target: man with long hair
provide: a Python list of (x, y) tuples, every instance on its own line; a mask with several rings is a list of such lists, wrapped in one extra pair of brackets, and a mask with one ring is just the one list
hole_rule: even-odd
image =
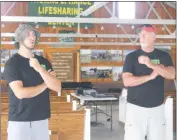
[(31, 26), (26, 24), (22, 24), (15, 30), (15, 46), (18, 50), (18, 53), (17, 53), (9, 59), (5, 65), (4, 73), (4, 77), (6, 81), (9, 86), (8, 93), (9, 101), (8, 124), (8, 130), (7, 128), (8, 136), (8, 140), (49, 140), (48, 119), (50, 115), (49, 88), (57, 92), (61, 92), (61, 82), (56, 77), (51, 65), (48, 60), (41, 56), (34, 55), (32, 52), (36, 43), (39, 39), (40, 33)]

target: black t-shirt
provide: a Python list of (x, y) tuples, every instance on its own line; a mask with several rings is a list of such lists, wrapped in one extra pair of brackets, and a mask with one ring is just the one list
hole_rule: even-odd
[[(47, 89), (40, 94), (32, 98), (26, 98), (20, 99), (16, 97), (9, 85), (8, 89), (9, 105), (8, 121), (34, 121), (46, 119), (50, 117), (50, 110), (49, 93), (49, 89)], [(26, 87), (31, 87), (39, 85), (43, 83), (44, 81), (38, 72), (33, 69), (35, 68), (30, 67), (29, 63), (29, 59), (22, 56), (17, 53), (7, 61), (4, 71), (4, 77), (6, 81), (8, 84), (13, 81), (20, 80), (23, 82), (23, 86)], [(41, 65), (42, 66), (47, 70), (52, 69), (52, 67), (48, 60), (40, 56), (35, 55), (35, 56)]]
[[(128, 93), (127, 100), (128, 102), (139, 106), (146, 107), (155, 107), (161, 105), (164, 101), (164, 78), (161, 76), (157, 76), (156, 78), (138, 86), (128, 87)], [(129, 54), (127, 56), (124, 63), (123, 72), (127, 72), (131, 73), (135, 76), (140, 76), (149, 75), (151, 74), (153, 70), (149, 68), (145, 65), (143, 64), (139, 64), (138, 59), (139, 56), (144, 55), (149, 57), (152, 63), (158, 64), (162, 64), (165, 66), (173, 66), (173, 64), (171, 58), (169, 54), (163, 51), (156, 49), (154, 49), (154, 51), (150, 53), (147, 53), (140, 49)]]

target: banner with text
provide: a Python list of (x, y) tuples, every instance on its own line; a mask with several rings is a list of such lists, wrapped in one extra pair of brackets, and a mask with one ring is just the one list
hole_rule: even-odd
[[(63, 2), (59, 1), (61, 2), (28, 2), (28, 16), (35, 16), (52, 17), (75, 17), (80, 13), (81, 13), (87, 9), (94, 4), (94, 3), (90, 1), (76, 2)], [(47, 23), (39, 23), (40, 25), (47, 26), (53, 26), (53, 25), (61, 27), (76, 27), (79, 25), (76, 23), (67, 23), (49, 22)], [(83, 23), (85, 24), (80, 24), (81, 29), (82, 28), (86, 26), (88, 27), (92, 27), (94, 25), (89, 23)], [(80, 8), (78, 8), (78, 4), (80, 4)], [(91, 14), (88, 16), (86, 17), (91, 17)]]

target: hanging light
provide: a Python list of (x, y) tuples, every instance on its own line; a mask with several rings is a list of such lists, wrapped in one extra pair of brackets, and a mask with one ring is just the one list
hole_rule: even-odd
[(1, 27), (4, 28), (5, 26), (5, 24), (1, 24)]
[(88, 30), (88, 26), (86, 24), (85, 29), (86, 30)]
[(117, 26), (119, 29), (120, 25), (120, 24), (118, 24)]
[(56, 29), (56, 27), (57, 26), (53, 25), (53, 29)]
[(35, 28), (39, 28), (39, 27), (38, 23)]
[(134, 29), (135, 27), (133, 24), (131, 28)]

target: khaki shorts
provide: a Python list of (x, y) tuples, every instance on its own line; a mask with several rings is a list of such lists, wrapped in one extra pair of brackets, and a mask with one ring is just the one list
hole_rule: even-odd
[(164, 108), (164, 104), (157, 107), (149, 108), (140, 107), (129, 103), (127, 103), (126, 121), (125, 124), (125, 135), (124, 140), (145, 140), (145, 136), (147, 136), (147, 139), (150, 140), (166, 140), (166, 133), (165, 135), (166, 129), (165, 119)]
[(24, 122), (10, 121), (8, 123), (7, 134), (8, 132), (8, 140), (49, 140), (49, 136), (48, 123), (48, 119), (44, 120), (28, 122)]

